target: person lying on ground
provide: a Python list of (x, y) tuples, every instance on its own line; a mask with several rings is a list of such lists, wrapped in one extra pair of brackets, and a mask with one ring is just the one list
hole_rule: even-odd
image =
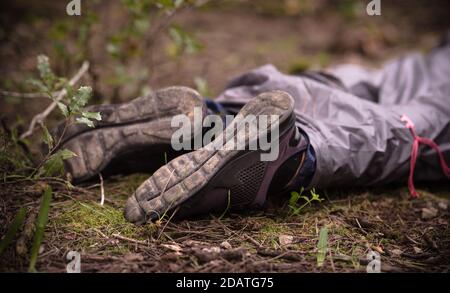
[[(271, 65), (262, 66), (232, 80), (223, 93), (213, 100), (204, 98), (192, 89), (181, 87), (169, 87), (123, 104), (91, 106), (90, 111), (100, 111), (102, 119), (93, 129), (80, 125), (73, 125), (65, 133), (62, 147), (69, 149), (79, 155), (66, 161), (66, 169), (77, 183), (104, 174), (145, 171), (154, 172), (128, 199), (124, 213), (127, 220), (137, 224), (160, 218), (169, 211), (176, 211), (176, 216), (181, 218), (212, 212), (222, 212), (227, 208), (238, 211), (264, 208), (267, 198), (298, 188), (322, 188), (336, 186), (375, 186), (393, 182), (403, 182), (407, 180), (412, 196), (417, 196), (412, 180), (436, 181), (450, 178), (450, 170), (446, 163), (450, 160), (450, 34), (444, 42), (426, 55), (414, 54), (391, 61), (377, 71), (354, 65), (340, 65), (322, 72), (309, 72), (298, 75), (285, 75)], [(174, 117), (183, 117), (194, 124), (195, 111), (199, 111), (204, 120), (209, 115), (237, 115), (212, 137), (211, 143), (189, 152), (173, 148), (174, 136), (178, 129), (174, 126)], [(277, 143), (276, 157), (269, 160), (261, 159), (268, 150), (249, 148), (252, 142), (261, 138), (262, 133)], [(276, 117), (276, 123), (266, 123), (247, 117)], [(236, 149), (231, 146), (244, 135), (244, 148)], [(181, 142), (192, 146), (198, 132), (193, 131), (191, 137)], [(250, 130), (243, 121), (260, 127), (256, 131)]]

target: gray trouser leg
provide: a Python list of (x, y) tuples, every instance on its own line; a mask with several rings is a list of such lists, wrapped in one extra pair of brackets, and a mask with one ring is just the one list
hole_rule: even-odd
[[(406, 179), (409, 171), (410, 155), (413, 139), (409, 130), (400, 119), (401, 115), (407, 115), (415, 124), (417, 135), (434, 139), (439, 144), (447, 162), (450, 162), (450, 44), (435, 49), (426, 56), (416, 54), (392, 61), (379, 70), (373, 71), (354, 66), (341, 66), (330, 71), (342, 80), (348, 90), (338, 89), (308, 78), (283, 74), (270, 64), (253, 70), (234, 79), (229, 86), (216, 100), (232, 111), (236, 111), (252, 97), (262, 92), (277, 89), (286, 91), (294, 97), (297, 126), (301, 127), (308, 135), (316, 154), (317, 163), (316, 170), (311, 186), (323, 187), (330, 186), (381, 184)], [(435, 151), (427, 148), (421, 148), (416, 167), (415, 178), (421, 180), (436, 180), (444, 178)]]

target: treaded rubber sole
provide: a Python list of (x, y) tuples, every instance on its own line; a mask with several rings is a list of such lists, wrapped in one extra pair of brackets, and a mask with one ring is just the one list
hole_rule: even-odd
[(236, 158), (242, 155), (243, 151), (226, 148), (227, 144), (237, 140), (239, 135), (248, 135), (249, 139), (246, 142), (246, 148), (252, 139), (256, 139), (264, 132), (269, 132), (272, 125), (268, 124), (266, 129), (258, 129), (258, 133), (249, 133), (247, 128), (239, 128), (240, 123), (249, 115), (278, 115), (280, 125), (293, 115), (293, 99), (287, 93), (280, 91), (273, 91), (261, 94), (250, 101), (243, 107), (233, 121), (222, 133), (222, 140), (225, 145), (225, 149), (215, 150), (210, 145), (217, 143), (217, 139), (206, 146), (190, 153), (178, 157), (159, 169), (142, 184), (128, 200), (125, 209), (125, 215), (126, 219), (137, 224), (143, 223), (150, 219), (157, 219), (167, 211), (179, 205), (206, 187), (212, 178), (222, 169)]
[[(66, 171), (70, 173), (76, 182), (84, 181), (100, 173), (112, 160), (132, 151), (160, 145), (170, 148), (171, 137), (175, 129), (171, 128), (171, 120), (174, 115), (185, 114), (193, 121), (193, 107), (200, 107), (204, 110), (202, 97), (195, 91), (185, 87), (169, 87), (157, 91), (147, 96), (137, 98), (128, 103), (88, 107), (87, 111), (101, 112), (102, 120), (97, 122), (95, 128), (90, 128), (82, 124), (75, 124), (67, 129), (63, 139), (62, 148), (66, 148), (78, 155), (65, 161)], [(63, 133), (60, 125), (56, 133)]]

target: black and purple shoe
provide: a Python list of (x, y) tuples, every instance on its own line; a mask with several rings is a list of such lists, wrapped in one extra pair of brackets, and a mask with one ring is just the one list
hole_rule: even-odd
[[(227, 209), (236, 211), (263, 208), (269, 192), (278, 191), (291, 185), (295, 181), (302, 164), (301, 159), (308, 144), (307, 140), (299, 131), (295, 125), (295, 115), (293, 110), (294, 100), (288, 93), (281, 91), (271, 91), (259, 95), (246, 104), (231, 123), (216, 139), (202, 148), (178, 157), (159, 169), (141, 185), (128, 200), (125, 209), (125, 216), (128, 221), (138, 224), (159, 219), (169, 211), (176, 211), (176, 217), (183, 218), (190, 216), (212, 212), (222, 212)], [(274, 136), (278, 132), (278, 157), (274, 160), (261, 160), (263, 154), (268, 152), (259, 148), (249, 150), (248, 146), (262, 135)], [(251, 116), (259, 117), (261, 115), (276, 115), (279, 119), (274, 123), (267, 123), (264, 129), (259, 128), (256, 132), (248, 129), (242, 121)], [(233, 149), (228, 146), (237, 141), (242, 135), (246, 135), (246, 148)], [(226, 146), (222, 148), (213, 147), (220, 144)]]

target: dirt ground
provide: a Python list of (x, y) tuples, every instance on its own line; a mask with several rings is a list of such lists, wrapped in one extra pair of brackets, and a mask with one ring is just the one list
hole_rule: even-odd
[[(367, 253), (374, 250), (380, 254), (382, 272), (448, 272), (450, 268), (450, 190), (448, 182), (417, 184), (420, 197), (411, 201), (405, 180), (397, 185), (372, 188), (349, 187), (316, 191), (324, 201), (307, 206), (294, 216), (287, 204), (289, 197), (272, 199), (267, 210), (245, 214), (206, 215), (202, 218), (180, 221), (165, 220), (137, 227), (125, 221), (122, 212), (126, 199), (150, 175), (138, 174), (106, 178), (104, 183), (105, 205), (100, 205), (101, 182), (92, 182), (69, 188), (61, 178), (46, 178), (35, 180), (15, 174), (8, 164), (1, 165), (0, 199), (0, 235), (4, 235), (19, 208), (25, 206), (30, 223), (38, 210), (44, 184), (51, 184), (54, 192), (47, 226), (37, 265), (38, 272), (66, 272), (66, 252), (81, 251), (81, 271), (86, 272), (365, 272), (368, 262)], [(212, 97), (218, 94), (232, 76), (261, 65), (272, 63), (285, 72), (296, 72), (308, 69), (317, 69), (343, 62), (349, 62), (377, 66), (390, 58), (413, 51), (427, 51), (439, 42), (439, 38), (450, 26), (448, 1), (383, 1), (383, 16), (371, 17), (365, 15), (365, 6), (349, 6), (319, 1), (305, 10), (292, 6), (293, 1), (230, 1), (180, 13), (173, 20), (195, 35), (204, 46), (200, 52), (174, 60), (164, 57), (167, 38), (161, 35), (152, 45), (150, 74), (139, 84), (130, 83), (114, 88), (108, 81), (112, 71), (111, 60), (104, 52), (106, 37), (124, 20), (117, 4), (94, 6), (100, 18), (89, 41), (91, 70), (80, 82), (94, 86), (96, 95), (93, 102), (102, 103), (128, 101), (140, 93), (142, 83), (152, 89), (175, 84), (199, 87), (196, 78), (202, 78), (208, 86), (199, 90)], [(58, 74), (72, 76), (80, 64), (66, 64), (54, 50), (55, 41), (49, 37), (54, 22), (66, 19), (62, 5), (48, 0), (33, 4), (5, 4), (9, 12), (1, 8), (0, 55), (0, 89), (12, 91), (28, 91), (22, 81), (34, 71), (36, 54), (47, 53)], [(31, 118), (48, 106), (48, 100), (0, 97), (2, 125), (2, 156), (16, 157), (10, 148), (9, 130), (23, 132)], [(0, 271), (27, 271), (29, 254), (21, 252), (12, 244), (0, 257)], [(317, 266), (319, 232), (324, 226), (328, 231), (327, 253), (323, 266)], [(33, 161), (39, 159), (39, 135), (35, 134), (27, 143)], [(139, 72), (139, 62), (133, 60), (126, 66), (131, 75)], [(70, 55), (76, 50), (73, 38), (68, 36), (66, 50)], [(48, 125), (52, 126), (60, 117), (56, 114), (49, 117)]]

